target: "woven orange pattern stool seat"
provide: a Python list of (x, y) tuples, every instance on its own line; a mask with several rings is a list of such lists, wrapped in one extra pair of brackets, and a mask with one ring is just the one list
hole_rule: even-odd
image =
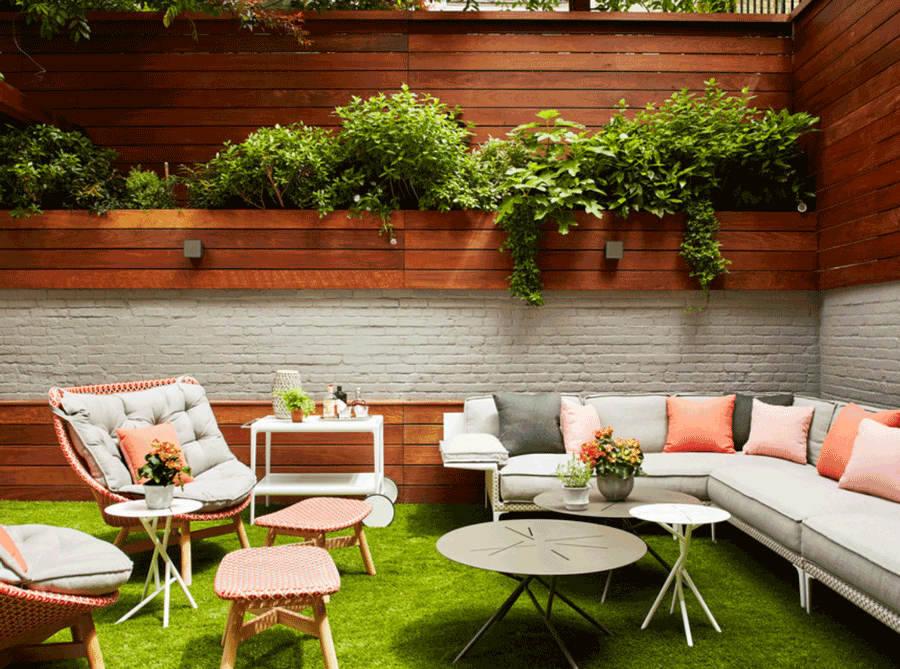
[[(239, 643), (279, 623), (319, 639), (326, 669), (337, 669), (338, 665), (325, 606), (331, 594), (340, 589), (339, 573), (329, 553), (318, 546), (296, 545), (240, 549), (227, 554), (220, 564), (215, 577), (214, 589), (217, 596), (231, 602), (222, 643), (224, 648), (220, 669), (233, 669)], [(245, 623), (243, 618), (247, 612), (259, 616)], [(313, 618), (298, 613), (312, 607)]]
[[(373, 511), (371, 505), (364, 501), (351, 499), (330, 497), (315, 497), (300, 501), (279, 511), (256, 518), (254, 524), (267, 529), (265, 545), (272, 546), (278, 534), (302, 537), (317, 546), (328, 549), (359, 545), (366, 571), (371, 576), (376, 573), (361, 521)], [(354, 527), (354, 535), (326, 538), (326, 533), (344, 529)]]

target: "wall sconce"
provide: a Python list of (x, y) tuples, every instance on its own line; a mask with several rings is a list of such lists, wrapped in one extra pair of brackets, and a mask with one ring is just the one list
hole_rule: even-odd
[(183, 253), (185, 258), (192, 259), (202, 259), (204, 251), (202, 240), (185, 240), (183, 244)]
[(605, 241), (605, 258), (609, 260), (617, 260), (623, 258), (624, 252), (624, 246), (622, 241)]

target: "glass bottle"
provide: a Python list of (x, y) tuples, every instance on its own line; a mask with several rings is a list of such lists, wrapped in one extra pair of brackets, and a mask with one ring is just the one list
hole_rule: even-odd
[(351, 403), (351, 407), (356, 417), (364, 417), (368, 415), (368, 406), (365, 400), (361, 399), (361, 388), (357, 386), (355, 399)]
[(334, 390), (334, 384), (328, 384), (327, 392), (324, 398), (323, 405), (323, 418), (327, 419), (336, 418), (338, 417), (337, 399)]
[(337, 384), (337, 389), (335, 393), (336, 398), (338, 401), (338, 410), (339, 412), (344, 409), (347, 405), (347, 394), (342, 391), (342, 386)]

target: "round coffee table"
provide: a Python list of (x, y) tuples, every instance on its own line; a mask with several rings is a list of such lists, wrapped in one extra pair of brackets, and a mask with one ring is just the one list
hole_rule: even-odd
[[(499, 572), (517, 580), (519, 584), (510, 595), (458, 655), (453, 662), (462, 658), (493, 624), (503, 618), (524, 591), (541, 614), (543, 621), (573, 669), (579, 669), (550, 620), (552, 602), (556, 596), (607, 635), (612, 633), (565, 596), (556, 591), (556, 577), (611, 570), (635, 562), (646, 553), (647, 546), (640, 538), (628, 532), (601, 525), (569, 520), (545, 519), (516, 519), (484, 523), (463, 527), (445, 534), (437, 541), (437, 550), (448, 559), (475, 568)], [(534, 579), (541, 583), (549, 590), (546, 612), (528, 586)], [(550, 576), (549, 584), (544, 580), (543, 576)]]

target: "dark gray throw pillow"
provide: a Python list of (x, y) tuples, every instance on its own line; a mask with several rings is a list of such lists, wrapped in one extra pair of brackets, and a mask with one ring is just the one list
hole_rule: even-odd
[[(736, 394), (732, 423), (732, 430), (735, 449), (740, 451), (749, 438), (751, 425), (753, 396)], [(777, 395), (755, 397), (760, 401), (767, 404), (777, 406), (793, 406), (794, 394), (779, 394)]]
[(565, 453), (564, 443), (559, 424), (560, 417), (561, 397), (559, 393), (497, 393), (493, 396), (499, 415), (499, 439), (511, 456), (533, 453)]

